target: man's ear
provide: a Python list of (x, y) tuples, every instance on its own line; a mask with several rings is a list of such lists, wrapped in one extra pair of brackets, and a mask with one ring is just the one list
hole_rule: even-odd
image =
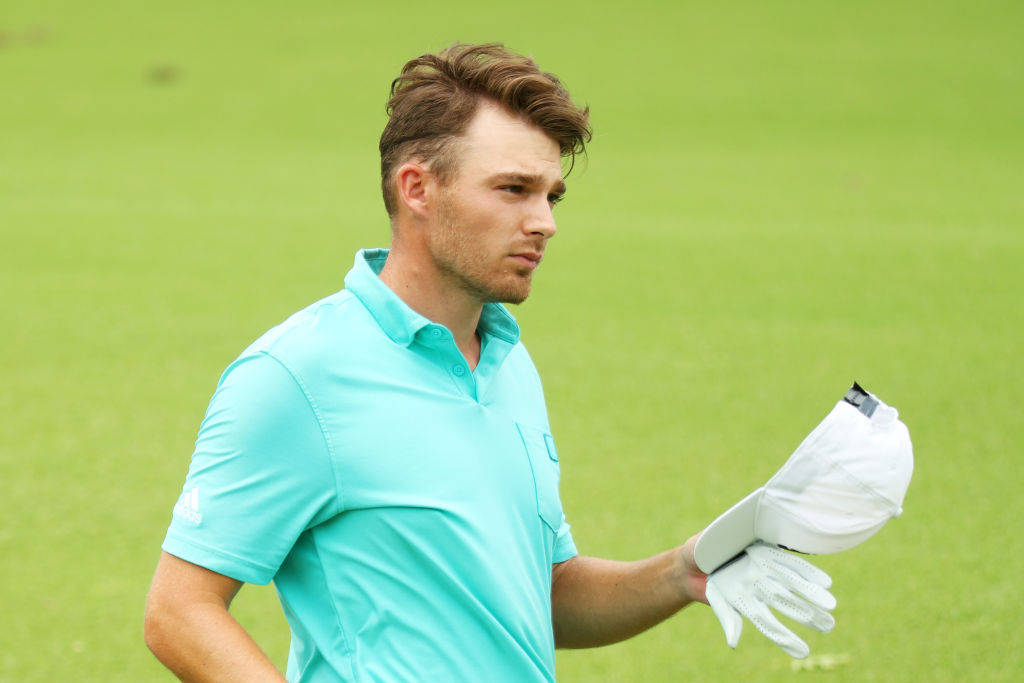
[(428, 168), (415, 159), (401, 165), (395, 172), (395, 183), (396, 195), (400, 204), (406, 206), (410, 212), (419, 217), (425, 218), (429, 212), (430, 187), (435, 181)]

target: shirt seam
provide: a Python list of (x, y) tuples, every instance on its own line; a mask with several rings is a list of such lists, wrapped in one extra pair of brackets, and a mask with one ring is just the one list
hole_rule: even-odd
[(330, 436), (324, 425), (320, 411), (316, 403), (311, 396), (304, 383), (295, 370), (285, 361), (270, 351), (265, 349), (260, 352), (280, 364), (296, 384), (306, 401), (313, 414), (324, 441), (328, 457), (328, 465), (334, 481), (336, 502), (331, 514), (337, 514), (344, 509), (344, 499), (335, 465), (336, 453)]
[[(334, 596), (329, 594), (329, 600), (331, 607), (339, 633), (343, 641), (346, 652), (345, 658), (349, 668), (349, 673), (351, 680), (355, 681), (359, 680), (355, 672), (354, 661), (355, 654), (354, 649), (345, 630), (337, 604)], [(317, 561), (320, 566), (321, 575), (324, 577), (325, 584), (329, 586), (327, 579), (326, 567), (321, 555), (318, 539), (318, 534), (316, 529), (311, 530), (312, 538), (312, 545), (313, 549), (316, 554)]]
[[(310, 318), (316, 315), (321, 308), (331, 308), (339, 312), (354, 300), (358, 302), (358, 298), (349, 290), (343, 289), (323, 299), (296, 313), (270, 330), (258, 339), (237, 358), (232, 365), (238, 363), (258, 354), (266, 354), (285, 365), (278, 356), (273, 354), (273, 349), (298, 332), (301, 326), (308, 323)], [(221, 381), (231, 369), (230, 365), (222, 377)], [(330, 301), (335, 297), (339, 299), (335, 301)], [(272, 332), (278, 333), (271, 337)]]
[(261, 573), (270, 573), (271, 579), (275, 575), (277, 570), (272, 566), (260, 563), (235, 554), (192, 539), (177, 532), (169, 528), (167, 536), (178, 542), (194, 548), (201, 551), (207, 552), (227, 560), (233, 561), (244, 565), (250, 569), (255, 570)]

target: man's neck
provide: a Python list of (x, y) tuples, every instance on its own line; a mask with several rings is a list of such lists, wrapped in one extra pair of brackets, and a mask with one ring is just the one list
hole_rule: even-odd
[(401, 250), (392, 248), (378, 278), (413, 310), (434, 322), (444, 325), (452, 333), (457, 346), (467, 361), (471, 370), (475, 369), (480, 357), (481, 341), (476, 331), (481, 316), (483, 303), (452, 282), (436, 269), (429, 260), (413, 258)]

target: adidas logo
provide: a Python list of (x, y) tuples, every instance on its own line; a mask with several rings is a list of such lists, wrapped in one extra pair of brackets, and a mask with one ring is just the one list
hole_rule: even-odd
[(197, 525), (201, 523), (202, 519), (202, 515), (199, 510), (199, 490), (197, 486), (185, 492), (174, 506), (173, 513)]

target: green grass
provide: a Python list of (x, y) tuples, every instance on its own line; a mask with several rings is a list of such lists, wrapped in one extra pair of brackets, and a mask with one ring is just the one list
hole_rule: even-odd
[[(898, 407), (914, 438), (917, 466), (902, 516), (862, 548), (817, 560), (835, 579), (837, 629), (827, 636), (807, 635), (814, 654), (836, 654), (836, 669), (793, 672), (789, 659), (747, 625), (738, 652), (729, 651), (710, 611), (697, 606), (629, 642), (599, 650), (558, 653), (560, 680), (701, 680), (1013, 680), (1024, 667), (1018, 578), (1024, 571), (1020, 466), (1024, 233), (1024, 11), (1014, 2), (727, 3), (519, 3), (512, 6), (330, 3), (113, 3), (9, 2), (0, 11), (0, 326), (0, 454), (2, 603), (8, 617), (0, 635), (0, 680), (167, 680), (141, 641), (143, 600), (204, 408), (221, 370), (251, 339), (305, 304), (339, 288), (357, 247), (386, 245), (387, 227), (378, 191), (376, 146), (388, 84), (406, 58), (457, 40), (501, 40), (534, 56), (591, 106), (596, 133), (589, 158), (571, 177), (556, 236), (529, 301), (515, 311), (543, 377), (563, 467), (563, 499), (582, 553), (631, 560), (677, 544), (771, 474), (854, 378)], [(232, 609), (282, 667), (287, 655), (288, 632), (272, 589), (246, 587)]]

